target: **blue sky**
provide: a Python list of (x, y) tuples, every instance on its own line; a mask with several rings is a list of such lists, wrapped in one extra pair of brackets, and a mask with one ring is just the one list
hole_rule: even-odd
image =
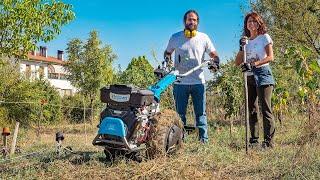
[(234, 54), (238, 49), (238, 40), (241, 34), (243, 19), (243, 14), (240, 7), (242, 5), (246, 5), (247, 0), (226, 0), (222, 1), (210, 0), (145, 0), (89, 0), (62, 0), (66, 3), (72, 4), (76, 17), (73, 22), (63, 27), (60, 35), (55, 39), (50, 42), (45, 44), (49, 50), (49, 55), (55, 56), (58, 49), (65, 50), (67, 42), (73, 38), (78, 38), (86, 40), (90, 31), (94, 29), (98, 31), (101, 39), (104, 44), (110, 44), (119, 58), (113, 63), (115, 68), (119, 63), (124, 70), (132, 58), (141, 55), (146, 55), (152, 65), (157, 64), (152, 55), (152, 51), (155, 52), (157, 59), (161, 60), (163, 52), (171, 35), (172, 34), (183, 29), (183, 14), (190, 9), (194, 9), (199, 12), (200, 19), (199, 30), (209, 35), (221, 58), (224, 62), (234, 56)]

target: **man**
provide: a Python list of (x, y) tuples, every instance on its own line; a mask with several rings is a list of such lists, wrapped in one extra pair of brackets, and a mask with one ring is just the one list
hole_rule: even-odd
[[(190, 10), (185, 13), (183, 20), (185, 27), (183, 31), (178, 32), (172, 35), (164, 54), (166, 59), (171, 59), (171, 54), (175, 51), (174, 67), (180, 73), (184, 73), (202, 63), (206, 53), (212, 58), (214, 63), (218, 66), (219, 64), (219, 58), (215, 49), (209, 37), (204, 33), (197, 31), (199, 20), (198, 13), (194, 10)], [(188, 76), (183, 78), (178, 82), (174, 84), (173, 89), (174, 98), (175, 100), (176, 110), (185, 126), (186, 124), (186, 112), (189, 96), (191, 95), (193, 103), (196, 120), (196, 125), (199, 130), (199, 138), (200, 142), (204, 143), (208, 142), (207, 121), (205, 109), (206, 105), (205, 80), (203, 70), (201, 69), (196, 71)]]

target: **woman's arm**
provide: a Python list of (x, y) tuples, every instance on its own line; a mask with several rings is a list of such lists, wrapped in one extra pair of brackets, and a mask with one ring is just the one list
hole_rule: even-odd
[(235, 64), (238, 66), (243, 63), (243, 58), (244, 52), (243, 51), (239, 51), (237, 54), (235, 61)]
[(262, 60), (253, 62), (253, 66), (260, 66), (264, 64), (268, 63), (274, 60), (273, 49), (272, 44), (269, 44), (265, 46), (265, 48), (267, 56), (263, 59)]

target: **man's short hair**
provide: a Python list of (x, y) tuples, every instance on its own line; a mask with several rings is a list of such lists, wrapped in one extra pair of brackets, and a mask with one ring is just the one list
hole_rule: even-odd
[(187, 17), (188, 14), (192, 13), (196, 14), (198, 23), (199, 23), (199, 17), (198, 13), (194, 10), (188, 10), (184, 15), (184, 19), (183, 19), (185, 24)]

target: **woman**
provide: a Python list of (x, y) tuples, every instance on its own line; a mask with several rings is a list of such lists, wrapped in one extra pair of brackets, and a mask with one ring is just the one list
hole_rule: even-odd
[[(250, 142), (249, 140), (251, 146), (256, 146), (259, 142), (259, 126), (257, 117), (258, 103), (258, 97), (261, 104), (261, 108), (263, 119), (264, 140), (262, 144), (262, 148), (273, 147), (273, 139), (275, 131), (275, 122), (273, 116), (271, 104), (271, 98), (274, 84), (275, 84), (271, 69), (270, 70), (269, 62), (273, 61), (273, 47), (272, 49), (273, 42), (271, 38), (267, 33), (267, 28), (261, 16), (254, 12), (247, 14), (244, 20), (244, 36), (249, 37), (248, 42), (245, 37), (240, 39), (240, 49), (236, 57), (235, 63), (237, 65), (244, 64), (241, 67), (246, 67), (245, 69), (249, 70), (247, 73), (248, 96), (249, 116), (249, 123), (251, 135)], [(247, 41), (248, 43), (246, 46), (246, 55), (247, 63), (243, 64), (243, 53), (242, 47)]]

